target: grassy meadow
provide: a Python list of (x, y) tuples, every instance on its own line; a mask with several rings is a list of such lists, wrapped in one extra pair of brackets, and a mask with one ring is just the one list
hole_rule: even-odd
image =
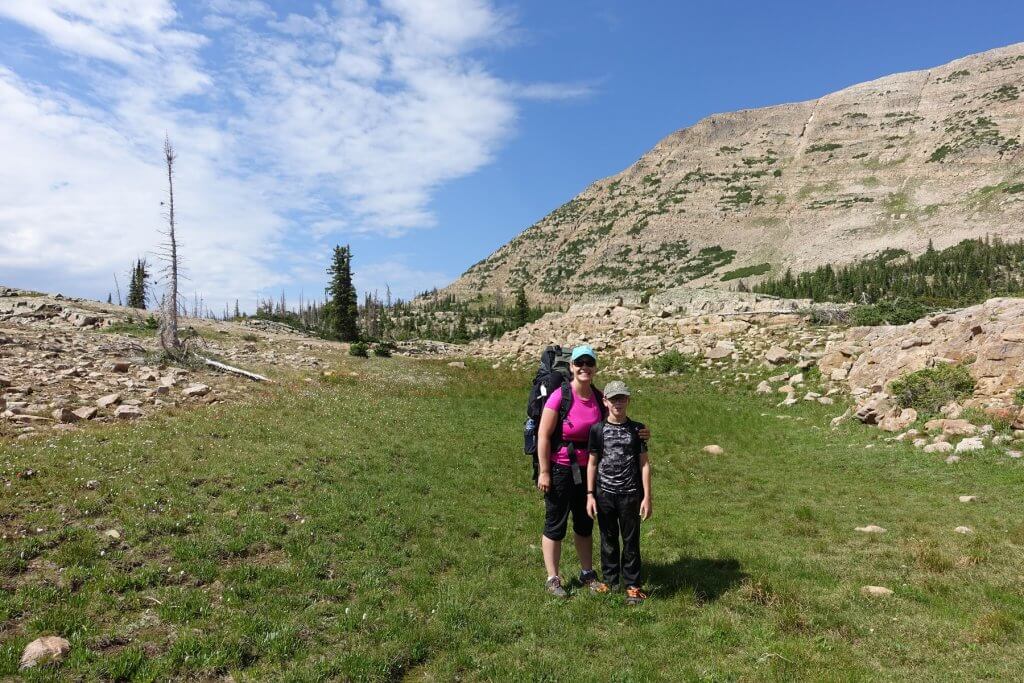
[[(774, 407), (781, 396), (756, 396), (750, 384), (715, 383), (702, 373), (635, 383), (633, 414), (653, 429), (654, 519), (644, 523), (642, 545), (649, 601), (636, 609), (624, 607), (621, 595), (595, 597), (577, 590), (567, 602), (547, 597), (539, 543), (544, 504), (529, 479), (520, 433), (528, 376), (471, 364), (465, 371), (429, 362), (373, 358), (345, 360), (360, 376), (253, 386), (251, 402), (176, 412), (142, 422), (0, 445), (0, 678), (15, 675), (23, 646), (42, 634), (69, 637), (73, 651), (61, 665), (24, 673), (26, 680), (543, 680), (868, 680), (1007, 679), (1019, 677), (1024, 619), (1024, 517), (1020, 513), (1022, 465), (993, 450), (968, 455), (957, 465), (886, 440), (887, 434), (850, 423), (833, 432), (827, 422), (844, 407), (803, 403), (788, 409)], [(894, 596), (868, 599), (858, 592), (866, 584), (890, 587)], [(574, 577), (580, 567), (567, 546), (562, 574)], [(854, 526), (885, 526), (885, 534), (858, 534)], [(700, 452), (710, 442), (725, 447), (721, 457)], [(959, 503), (961, 493), (978, 495), (975, 503)], [(962, 524), (974, 534), (953, 533)]]

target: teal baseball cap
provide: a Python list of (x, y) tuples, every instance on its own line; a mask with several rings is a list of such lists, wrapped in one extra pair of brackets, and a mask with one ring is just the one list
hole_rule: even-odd
[(575, 362), (579, 358), (583, 356), (589, 356), (596, 361), (597, 359), (594, 350), (588, 345), (581, 345), (573, 348), (571, 355), (571, 362)]

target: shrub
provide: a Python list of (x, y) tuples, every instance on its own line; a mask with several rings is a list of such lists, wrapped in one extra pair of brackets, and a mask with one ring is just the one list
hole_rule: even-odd
[(390, 342), (381, 342), (374, 345), (373, 352), (376, 357), (391, 357), (392, 353), (395, 348), (394, 344)]
[(349, 351), (349, 355), (359, 357), (368, 357), (368, 345), (364, 342), (354, 342), (350, 344)]
[(968, 397), (974, 392), (975, 382), (964, 365), (942, 364), (905, 375), (892, 383), (890, 390), (900, 406), (906, 408), (913, 408), (924, 414), (937, 414), (940, 408), (951, 401)]
[(930, 311), (923, 303), (909, 299), (897, 298), (889, 300), (884, 300), (877, 303), (859, 306), (853, 309), (851, 318), (854, 325), (863, 326), (894, 325), (901, 325), (913, 322), (925, 316)]
[(247, 333), (242, 336), (243, 340), (247, 342), (254, 342), (258, 341), (259, 337), (255, 334)]
[(700, 361), (698, 357), (681, 353), (677, 350), (670, 350), (648, 361), (647, 366), (656, 372), (664, 374), (674, 371), (679, 372), (684, 372), (689, 371), (698, 365)]
[(1024, 386), (1016, 390), (1013, 396), (1014, 405), (1024, 406)]

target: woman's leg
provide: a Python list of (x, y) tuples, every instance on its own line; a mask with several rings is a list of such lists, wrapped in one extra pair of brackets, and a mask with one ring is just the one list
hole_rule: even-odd
[(545, 565), (548, 577), (559, 576), (559, 567), (562, 541), (558, 541), (551, 539), (546, 536), (542, 536), (542, 551)]

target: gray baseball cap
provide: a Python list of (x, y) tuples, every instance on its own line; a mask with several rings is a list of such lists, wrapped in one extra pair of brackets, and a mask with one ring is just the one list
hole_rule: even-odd
[(630, 390), (624, 382), (617, 380), (606, 383), (603, 392), (605, 397), (609, 399), (618, 396), (630, 396)]

